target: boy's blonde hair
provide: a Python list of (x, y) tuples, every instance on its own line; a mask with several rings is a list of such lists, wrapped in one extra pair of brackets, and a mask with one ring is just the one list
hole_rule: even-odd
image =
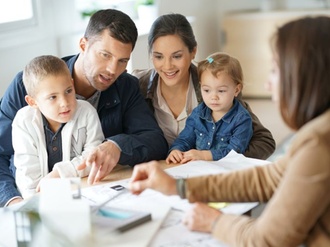
[(65, 62), (61, 59), (55, 56), (49, 55), (45, 55), (43, 56), (39, 56), (31, 60), (25, 67), (23, 73), (23, 82), (27, 92), (27, 94), (33, 97), (37, 92), (38, 87), (40, 82), (44, 79), (49, 76), (53, 76), (67, 74), (71, 74)]
[(227, 73), (237, 85), (240, 83), (243, 89), (243, 74), (241, 66), (238, 60), (235, 58), (225, 53), (221, 52), (217, 52), (212, 54), (206, 58), (206, 59), (199, 62), (197, 67), (198, 77), (199, 81), (201, 81), (201, 77), (202, 73), (206, 70), (210, 71), (214, 77), (217, 77), (218, 73), (223, 72)]

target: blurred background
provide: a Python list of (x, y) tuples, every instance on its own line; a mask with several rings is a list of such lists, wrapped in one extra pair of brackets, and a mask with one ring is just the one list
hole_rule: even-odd
[(134, 69), (139, 69), (152, 67), (147, 50), (147, 38), (150, 27), (154, 19), (163, 14), (172, 13), (180, 13), (187, 16), (194, 30), (198, 44), (196, 62), (217, 51), (226, 51), (240, 60), (245, 78), (244, 97), (250, 103), (253, 110), (267, 127), (272, 131), (276, 141), (280, 143), (291, 131), (282, 123), (275, 104), (270, 101), (270, 94), (264, 87), (270, 69), (271, 55), (269, 47), (269, 39), (278, 26), (289, 20), (308, 15), (330, 15), (330, 0), (188, 0), (64, 0), (0, 0), (1, 9), (0, 22), (0, 95), (1, 98), (16, 73), (24, 68), (25, 64), (35, 56), (49, 54), (56, 55), (60, 57), (78, 53), (78, 43), (83, 34), (90, 15), (96, 10), (104, 8), (115, 8), (121, 10), (130, 15), (138, 27), (139, 37), (127, 69), (129, 73)]

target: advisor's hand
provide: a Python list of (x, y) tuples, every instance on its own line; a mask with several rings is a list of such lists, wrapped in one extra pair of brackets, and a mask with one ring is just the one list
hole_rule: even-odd
[(163, 169), (159, 166), (159, 162), (155, 161), (151, 161), (146, 163), (135, 165), (132, 176), (129, 183), (129, 188), (133, 194), (139, 194), (148, 188), (156, 190), (160, 192), (168, 195), (172, 195), (177, 194), (176, 187), (176, 183), (175, 179), (162, 170)]
[(197, 202), (198, 203), (194, 203), (192, 208), (187, 212), (182, 221), (184, 225), (186, 225), (188, 229), (194, 231), (207, 232), (211, 232), (213, 226), (217, 220), (222, 214), (222, 212), (209, 206), (208, 205), (203, 203)]

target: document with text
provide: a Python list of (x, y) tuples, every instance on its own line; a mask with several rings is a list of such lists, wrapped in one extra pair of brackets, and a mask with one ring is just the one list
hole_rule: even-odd
[[(115, 197), (106, 205), (124, 208), (132, 208), (144, 210), (149, 208), (153, 216), (153, 220), (158, 218), (158, 223), (156, 231), (149, 235), (148, 243), (144, 246), (157, 247), (202, 246), (216, 247), (224, 246), (216, 240), (209, 234), (194, 232), (189, 231), (181, 222), (182, 217), (191, 206), (189, 202), (180, 198), (179, 196), (167, 196), (150, 189), (146, 190), (138, 196), (131, 194), (127, 188), (128, 187), (129, 179), (118, 181), (82, 189), (82, 196), (92, 205), (96, 205), (101, 203), (111, 197)], [(227, 156), (217, 161), (191, 161), (186, 164), (166, 169), (167, 173), (176, 178), (186, 178), (195, 176), (208, 175), (228, 172), (234, 170), (243, 169), (258, 165), (264, 165), (269, 163), (269, 161), (249, 158), (235, 152), (231, 151)], [(244, 203), (225, 203), (221, 202), (220, 206), (223, 213), (238, 214), (242, 214), (252, 209), (258, 205), (258, 202)], [(117, 196), (118, 190), (113, 188), (124, 188), (124, 192)], [(157, 215), (157, 211), (162, 211), (163, 213)], [(186, 237), (182, 238), (183, 234)]]

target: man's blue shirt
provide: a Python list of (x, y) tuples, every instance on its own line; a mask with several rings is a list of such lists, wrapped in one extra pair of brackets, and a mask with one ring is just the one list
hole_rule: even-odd
[[(140, 92), (138, 79), (131, 75), (125, 72), (106, 90), (101, 92), (97, 110), (101, 123), (104, 135), (108, 140), (112, 140), (118, 144), (122, 151), (118, 164), (134, 166), (135, 164), (155, 159), (160, 160), (165, 158), (168, 150), (167, 142), (152, 113)], [(12, 159), (14, 151), (12, 145), (12, 129), (11, 124), (18, 110), (27, 105), (24, 98), (27, 93), (23, 84), (22, 77), (22, 72), (19, 72), (7, 89), (0, 102), (0, 205), (2, 208), (10, 199), (20, 194), (16, 187), (15, 180), (15, 168)], [(72, 74), (75, 62), (80, 54), (63, 58)]]

